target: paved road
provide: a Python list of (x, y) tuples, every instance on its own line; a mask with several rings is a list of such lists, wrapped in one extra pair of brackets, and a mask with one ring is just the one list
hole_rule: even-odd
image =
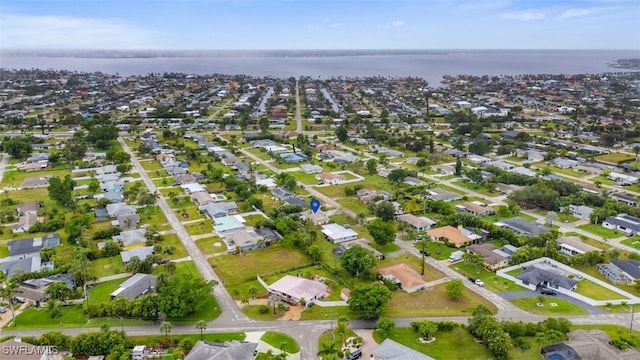
[(303, 129), (301, 111), (301, 103), (299, 93), (299, 83), (297, 78), (296, 80), (296, 85), (295, 83), (296, 89), (296, 115), (295, 113), (297, 125), (296, 130), (298, 134), (301, 134), (303, 131)]
[[(168, 221), (193, 261), (204, 280), (209, 281), (214, 280), (221, 284), (220, 278), (215, 273), (205, 257), (190, 236), (163, 196), (159, 196), (157, 202), (164, 213)], [(240, 311), (235, 302), (231, 297), (224, 286), (214, 286), (213, 291), (221, 307), (228, 311), (223, 311), (221, 318), (228, 318), (234, 320), (248, 320), (248, 318)], [(132, 164), (140, 174), (142, 179), (151, 193), (157, 192), (157, 188), (137, 158), (135, 153), (129, 148), (122, 138), (117, 138), (125, 152), (130, 154)]]
[(1, 161), (0, 159), (0, 183), (2, 182), (6, 168), (9, 162), (9, 160), (11, 156), (7, 154), (3, 154), (2, 159)]

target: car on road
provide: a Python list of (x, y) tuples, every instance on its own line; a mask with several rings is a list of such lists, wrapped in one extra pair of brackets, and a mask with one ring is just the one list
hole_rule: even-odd
[(430, 252), (427, 250), (420, 250), (420, 253), (425, 255), (426, 256), (430, 256)]
[(479, 279), (477, 279), (473, 282), (477, 285), (481, 287), (485, 287), (483, 286), (485, 285), (483, 281)]
[(468, 277), (468, 280), (472, 282), (472, 283), (476, 283), (475, 282), (477, 279), (473, 277)]

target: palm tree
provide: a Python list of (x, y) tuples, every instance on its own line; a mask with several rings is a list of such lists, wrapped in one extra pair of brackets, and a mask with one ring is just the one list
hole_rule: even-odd
[(171, 331), (173, 326), (171, 322), (167, 321), (165, 321), (161, 323), (160, 327), (160, 331), (165, 333), (165, 336), (169, 337), (169, 342), (170, 344), (170, 339), (169, 335)]
[(336, 333), (340, 335), (341, 341), (341, 346), (344, 345), (344, 337), (346, 333), (349, 322), (349, 318), (343, 315), (338, 318), (336, 326)]
[(317, 356), (325, 360), (330, 360), (337, 359), (337, 355), (338, 349), (336, 344), (332, 341), (324, 341), (320, 343), (319, 352), (318, 350)]
[(201, 340), (203, 340), (203, 330), (207, 328), (207, 324), (206, 321), (202, 320), (200, 320), (195, 324), (196, 329), (200, 330), (201, 336)]
[(254, 299), (257, 293), (257, 288), (256, 288), (253, 286), (251, 286), (248, 290), (249, 296), (253, 299)]
[(170, 275), (173, 275), (176, 269), (176, 265), (175, 262), (170, 261), (166, 263), (165, 266)]
[(15, 316), (14, 303), (13, 299), (15, 290), (18, 286), (18, 282), (14, 280), (8, 278), (3, 274), (4, 279), (0, 287), (0, 296), (4, 298), (5, 300), (9, 302), (11, 308), (12, 316), (12, 321), (14, 328), (16, 325)]

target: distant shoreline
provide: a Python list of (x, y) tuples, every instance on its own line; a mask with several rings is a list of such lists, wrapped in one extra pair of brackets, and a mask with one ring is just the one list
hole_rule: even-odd
[(623, 50), (613, 49), (609, 50), (551, 49), (365, 49), (343, 50), (334, 49), (270, 50), (215, 50), (195, 49), (191, 50), (151, 49), (81, 49), (73, 50), (51, 49), (0, 49), (0, 57), (19, 57), (28, 56), (84, 58), (105, 58), (109, 59), (128, 58), (171, 58), (226, 57), (329, 57), (356, 56), (433, 55), (468, 54), (531, 53), (543, 53), (547, 54), (577, 52), (597, 52), (604, 53), (614, 51), (636, 51), (633, 49)]

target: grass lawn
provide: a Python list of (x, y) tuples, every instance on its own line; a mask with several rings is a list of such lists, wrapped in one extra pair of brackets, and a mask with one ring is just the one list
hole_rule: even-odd
[(186, 250), (179, 239), (177, 235), (173, 234), (167, 234), (163, 236), (164, 240), (159, 243), (165, 249), (169, 246), (174, 246), (175, 248), (174, 252), (171, 254), (166, 253), (161, 255), (170, 259), (179, 259), (188, 256), (188, 254)]
[(315, 306), (305, 309), (301, 314), (301, 320), (320, 320), (337, 319), (342, 316), (345, 316), (351, 319), (355, 319), (359, 317), (359, 315), (351, 311), (348, 306), (332, 307), (326, 307)]
[(622, 240), (621, 243), (632, 248), (639, 249), (640, 251), (640, 237), (636, 236), (635, 236), (633, 237), (632, 237)]
[[(448, 246), (441, 242), (437, 241), (425, 241), (424, 245), (426, 250), (430, 251), (430, 256), (437, 260), (443, 260), (448, 259), (452, 252), (456, 251), (457, 249)], [(416, 249), (422, 250), (423, 245), (420, 243), (415, 245)]]
[(316, 178), (316, 174), (307, 174), (301, 171), (293, 171), (288, 173), (294, 175), (296, 179), (304, 183), (304, 184), (311, 185), (316, 184), (319, 182)]
[(255, 320), (264, 321), (273, 321), (278, 319), (283, 316), (283, 313), (276, 311), (276, 314), (273, 313), (272, 308), (266, 313), (260, 313), (259, 309), (262, 308), (262, 305), (246, 305), (241, 308), (242, 312), (250, 318)]
[(368, 205), (361, 202), (358, 198), (352, 197), (346, 197), (348, 198), (344, 198), (337, 200), (338, 203), (343, 206), (353, 211), (357, 214), (362, 213), (369, 215), (369, 209)]
[[(218, 236), (211, 237), (200, 239), (195, 242), (198, 247), (205, 255), (214, 254), (222, 252), (226, 252), (227, 248)], [(214, 246), (217, 242), (220, 246)]]
[(555, 166), (549, 166), (550, 171), (554, 174), (566, 175), (571, 177), (580, 178), (585, 177), (589, 174), (582, 172), (578, 172), (571, 169), (567, 169), (559, 168)]
[(195, 223), (186, 224), (185, 227), (188, 233), (191, 235), (211, 234), (213, 230), (212, 225), (212, 221), (210, 220), (201, 220), (203, 221), (193, 222)]
[[(279, 245), (274, 245), (261, 250), (235, 255), (226, 255), (212, 258), (208, 261), (216, 268), (216, 271), (226, 285), (233, 285), (248, 281), (254, 280), (258, 274), (267, 274), (283, 270), (295, 266), (302, 265), (310, 261), (298, 251), (287, 249)], [(242, 269), (242, 271), (237, 270)]]
[(586, 296), (594, 300), (608, 300), (625, 299), (624, 296), (597, 284), (587, 279), (583, 279), (577, 284), (577, 288), (576, 293)]
[(261, 338), (261, 340), (270, 345), (281, 350), (283, 346), (285, 351), (291, 354), (299, 352), (300, 350), (299, 346), (295, 340), (289, 336), (285, 334), (271, 331), (267, 331)]
[(118, 288), (127, 278), (122, 278), (108, 281), (100, 283), (91, 288), (88, 292), (89, 298), (90, 303), (94, 304), (97, 303), (108, 302), (110, 299), (110, 294)]
[[(584, 315), (588, 314), (588, 311), (579, 306), (564, 300), (551, 297), (546, 297), (542, 307), (537, 305), (537, 301), (535, 297), (531, 297), (529, 298), (523, 298), (510, 300), (511, 303), (524, 310), (534, 314), (551, 316), (572, 315)], [(558, 306), (551, 306), (554, 302)]]
[(469, 181), (460, 180), (453, 182), (453, 184), (486, 196), (494, 196), (497, 194), (495, 193), (490, 193), (485, 187), (481, 186), (477, 186), (477, 187), (471, 182)]
[(469, 276), (481, 279), (485, 284), (486, 288), (494, 292), (521, 291), (525, 290), (525, 288), (510, 281), (502, 278), (498, 276), (493, 272), (487, 270), (480, 266), (477, 272), (476, 266), (467, 263), (463, 261), (450, 266), (452, 268), (466, 276)]
[(394, 292), (392, 298), (385, 307), (383, 315), (391, 317), (415, 317), (438, 316), (469, 316), (475, 307), (480, 304), (484, 305), (493, 312), (497, 311), (496, 306), (490, 302), (473, 292), (465, 288), (462, 297), (454, 300), (448, 298), (445, 294), (445, 288), (446, 284), (440, 284), (426, 290), (410, 294), (400, 290)]
[[(114, 327), (120, 327), (120, 321), (116, 319), (104, 318), (88, 319), (84, 313), (82, 305), (62, 306), (63, 315), (56, 319), (52, 319), (46, 309), (42, 309), (30, 308), (17, 316), (16, 319), (17, 326), (11, 329), (51, 329), (62, 328), (85, 327), (89, 326), (97, 328), (104, 324), (108, 324)], [(127, 319), (123, 321), (123, 325), (128, 326), (136, 326), (149, 324), (149, 322), (140, 320)]]
[[(474, 337), (465, 329), (455, 330), (448, 332), (438, 332), (433, 336), (437, 339), (429, 344), (423, 344), (418, 341), (418, 335), (409, 328), (396, 328), (391, 331), (387, 337), (419, 352), (430, 356), (436, 359), (442, 359), (479, 360), (492, 359), (493, 357), (486, 347), (476, 341)], [(386, 338), (379, 331), (374, 331), (374, 340), (380, 343)]]
[(602, 175), (600, 176), (594, 177), (589, 179), (591, 182), (595, 184), (598, 183), (605, 185), (616, 185), (616, 182), (607, 178), (606, 176)]
[[(53, 176), (57, 176), (63, 179), (67, 175), (71, 175), (69, 168), (61, 168), (59, 167), (55, 169), (47, 169), (43, 171), (38, 171), (28, 172), (21, 170), (9, 170), (5, 171), (3, 179), (0, 185), (2, 187), (17, 187), (27, 178), (32, 177)], [(46, 191), (46, 188), (43, 189)]]
[(123, 263), (120, 254), (112, 257), (98, 259), (91, 261), (91, 274), (99, 278), (106, 276), (122, 273), (126, 271), (125, 267)]
[(609, 153), (611, 154), (606, 154), (600, 155), (593, 157), (596, 159), (604, 162), (608, 162), (616, 165), (625, 162), (627, 162), (635, 160), (635, 156), (633, 154), (617, 153)]
[(619, 237), (624, 236), (624, 233), (615, 230), (607, 229), (598, 224), (586, 224), (578, 226), (578, 228), (599, 236), (605, 239), (610, 239)]
[(141, 164), (144, 169), (153, 177), (153, 171), (159, 170), (163, 169), (161, 164), (157, 161), (141, 161)]
[[(636, 338), (636, 339), (640, 339), (640, 331), (634, 330), (630, 333), (628, 328), (626, 327), (615, 325), (610, 325), (600, 324), (598, 325), (573, 325), (572, 330), (578, 329), (593, 330), (600, 330), (605, 332), (611, 338), (618, 338), (619, 334), (623, 333), (629, 337), (628, 334)], [(636, 348), (640, 346), (640, 341), (633, 344)]]
[(401, 249), (399, 246), (394, 243), (389, 243), (383, 246), (380, 246), (372, 242), (372, 246), (377, 250), (384, 254), (395, 252)]

